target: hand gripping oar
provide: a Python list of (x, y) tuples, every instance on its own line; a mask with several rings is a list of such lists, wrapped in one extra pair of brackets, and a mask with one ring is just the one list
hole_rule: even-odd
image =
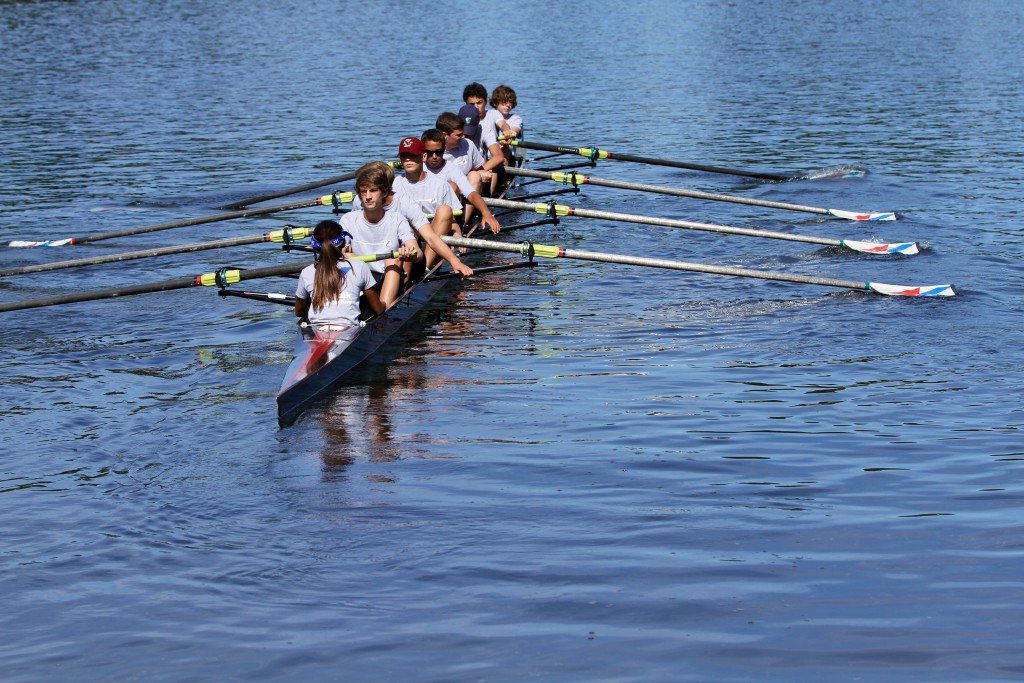
[(127, 252), (66, 261), (37, 264), (16, 268), (0, 270), (0, 277), (87, 266), (174, 254), (194, 252), (204, 250), (224, 248), (269, 242), (282, 242), (286, 244), (303, 239), (312, 234), (312, 228), (287, 226), (283, 229), (253, 236), (240, 237), (181, 245), (176, 245), (132, 252)]
[(14, 240), (9, 243), (9, 247), (52, 247), (83, 244), (120, 237), (216, 222), (238, 218), (262, 215), (318, 206), (333, 206), (337, 208), (340, 204), (353, 202), (352, 192), (338, 192), (302, 202), (216, 214), (209, 216), (175, 221), (104, 233), (84, 236), (41, 241)]
[(863, 253), (876, 254), (899, 254), (910, 255), (919, 253), (917, 242), (893, 243), (881, 243), (830, 238), (795, 234), (711, 224), (584, 209), (551, 203), (528, 203), (497, 199), (485, 199), (487, 205), (535, 212), (542, 215), (571, 216), (628, 222), (669, 227), (783, 240), (819, 244), (846, 248)]
[(766, 180), (779, 181), (797, 180), (799, 176), (741, 170), (670, 160), (644, 157), (621, 153), (617, 153), (590, 147), (581, 148), (569, 147), (516, 139), (511, 139), (508, 144), (529, 149), (579, 155), (592, 160), (607, 159), (663, 166), (714, 173), (742, 176)]
[(237, 210), (247, 206), (269, 200), (291, 195), (310, 190), (347, 181), (353, 179), (357, 176), (357, 172), (350, 172), (341, 175), (321, 180), (311, 182), (306, 184), (243, 200), (222, 207), (227, 210)]
[(955, 296), (953, 285), (948, 284), (929, 286), (906, 286), (799, 275), (724, 266), (717, 266), (643, 257), (568, 249), (559, 246), (539, 245), (528, 242), (520, 244), (505, 243), (489, 240), (444, 237), (440, 238), (451, 246), (486, 249), (520, 254), (525, 257), (564, 258), (716, 274), (826, 286), (894, 296)]
[[(311, 263), (306, 261), (302, 263), (295, 263), (243, 270), (225, 268), (215, 272), (166, 280), (158, 282), (131, 286), (85, 291), (68, 294), (0, 304), (0, 312), (5, 312), (125, 296), (187, 288), (198, 286), (217, 286), (222, 288), (239, 281), (298, 273)], [(370, 262), (398, 257), (398, 251), (385, 253), (348, 257), (352, 260)]]
[(799, 211), (854, 220), (896, 220), (897, 216), (895, 212), (855, 212), (770, 201), (736, 196), (673, 188), (669, 187), (601, 179), (575, 172), (545, 172), (506, 166), (505, 171), (512, 175), (546, 179), (572, 186), (587, 184), (614, 188), (649, 192), (717, 201), (721, 201), (795, 211)]

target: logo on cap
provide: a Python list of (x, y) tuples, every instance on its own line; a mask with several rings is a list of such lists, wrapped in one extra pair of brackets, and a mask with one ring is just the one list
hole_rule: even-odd
[(409, 136), (402, 140), (399, 146), (399, 154), (421, 155), (425, 153), (425, 147), (421, 140), (415, 137)]

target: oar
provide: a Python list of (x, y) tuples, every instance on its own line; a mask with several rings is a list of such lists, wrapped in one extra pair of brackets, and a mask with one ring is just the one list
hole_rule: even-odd
[(920, 251), (916, 242), (894, 243), (881, 243), (830, 238), (786, 233), (678, 220), (584, 209), (551, 203), (529, 203), (489, 198), (484, 200), (488, 205), (534, 212), (542, 215), (571, 216), (654, 225), (669, 227), (783, 240), (819, 244), (847, 248), (857, 252), (873, 254), (892, 254), (897, 253), (907, 255), (916, 254)]
[(247, 199), (224, 206), (223, 208), (227, 210), (237, 210), (253, 204), (299, 193), (325, 186), (343, 182), (356, 178), (357, 172), (350, 172), (337, 176), (317, 181), (271, 193)]
[(288, 243), (308, 237), (312, 232), (312, 228), (304, 227), (286, 226), (286, 228), (259, 235), (240, 237), (181, 245), (176, 245), (159, 248), (129, 252), (58, 262), (38, 264), (4, 270), (0, 270), (1, 277), (87, 266), (168, 255), (270, 242), (283, 242)]
[(333, 206), (337, 208), (340, 204), (353, 202), (352, 192), (335, 192), (335, 193), (302, 202), (216, 214), (209, 216), (175, 221), (110, 232), (84, 236), (41, 241), (32, 241), (16, 240), (9, 243), (9, 247), (52, 247), (83, 244), (120, 237), (165, 230), (233, 219), (275, 213), (316, 206)]
[(558, 246), (534, 244), (530, 242), (519, 244), (505, 243), (487, 240), (447, 237), (441, 237), (443, 241), (452, 246), (518, 253), (524, 257), (564, 258), (688, 271), (827, 286), (897, 296), (955, 296), (953, 285), (948, 284), (929, 286), (906, 286), (799, 275), (724, 266), (716, 266), (661, 259), (568, 249)]
[(602, 159), (607, 159), (663, 166), (723, 174), (742, 176), (766, 180), (779, 181), (797, 180), (797, 176), (771, 173), (749, 171), (670, 160), (644, 157), (620, 153), (616, 153), (591, 147), (579, 148), (561, 146), (531, 141), (512, 139), (509, 144), (529, 149), (579, 155), (591, 160)]
[[(85, 291), (68, 294), (0, 304), (0, 312), (5, 312), (125, 296), (187, 288), (197, 286), (217, 286), (222, 288), (239, 281), (298, 273), (305, 267), (311, 264), (308, 260), (301, 263), (295, 263), (243, 270), (226, 268), (215, 272), (166, 280), (158, 282), (131, 286)], [(398, 251), (385, 253), (348, 257), (354, 260), (369, 262), (398, 257)]]
[(506, 166), (504, 171), (513, 175), (546, 179), (568, 185), (576, 186), (585, 184), (695, 198), (716, 201), (721, 201), (794, 211), (799, 211), (854, 220), (896, 220), (897, 216), (894, 212), (873, 213), (869, 212), (855, 212), (770, 201), (723, 194), (719, 194), (661, 186), (601, 179), (575, 172), (546, 172)]

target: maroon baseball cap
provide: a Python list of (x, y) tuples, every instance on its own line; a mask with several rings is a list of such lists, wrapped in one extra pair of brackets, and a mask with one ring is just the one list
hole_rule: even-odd
[(416, 137), (409, 136), (403, 139), (400, 144), (398, 151), (399, 155), (408, 154), (420, 156), (425, 153), (425, 147), (422, 141)]

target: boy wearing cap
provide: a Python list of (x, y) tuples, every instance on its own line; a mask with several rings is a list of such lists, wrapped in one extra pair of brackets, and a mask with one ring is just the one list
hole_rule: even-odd
[[(455, 235), (461, 237), (462, 233), (454, 219), (454, 211), (462, 211), (462, 206), (451, 186), (446, 182), (426, 171), (424, 167), (425, 157), (425, 148), (423, 142), (418, 138), (410, 136), (403, 139), (399, 146), (399, 157), (405, 175), (395, 177), (393, 188), (396, 195), (410, 200), (419, 206), (426, 214), (434, 214), (436, 219), (432, 225), (439, 236)], [(431, 250), (428, 254), (428, 265), (437, 259)]]
[(457, 116), (461, 121), (465, 137), (469, 141), (479, 150), (480, 140), (480, 114), (478, 108), (473, 104), (464, 104), (458, 111)]
[(445, 134), (437, 129), (429, 129), (421, 136), (425, 151), (425, 168), (429, 173), (446, 181), (451, 185), (452, 189), (463, 196), (469, 204), (466, 208), (466, 226), (473, 208), (480, 212), (482, 224), (486, 226), (492, 233), (500, 232), (500, 225), (484, 201), (478, 190), (470, 181), (464, 173), (453, 164), (448, 162), (445, 153)]
[(476, 130), (471, 128), (467, 130), (467, 135), (478, 147), (482, 149), (481, 144), (479, 124), (485, 114), (488, 94), (486, 88), (481, 84), (477, 82), (473, 82), (466, 86), (463, 91), (463, 100), (466, 106), (459, 110), (459, 116), (467, 118), (466, 125), (470, 125), (470, 119), (472, 119), (472, 115), (468, 108), (469, 107), (476, 109), (476, 120), (472, 122), (477, 126)]

